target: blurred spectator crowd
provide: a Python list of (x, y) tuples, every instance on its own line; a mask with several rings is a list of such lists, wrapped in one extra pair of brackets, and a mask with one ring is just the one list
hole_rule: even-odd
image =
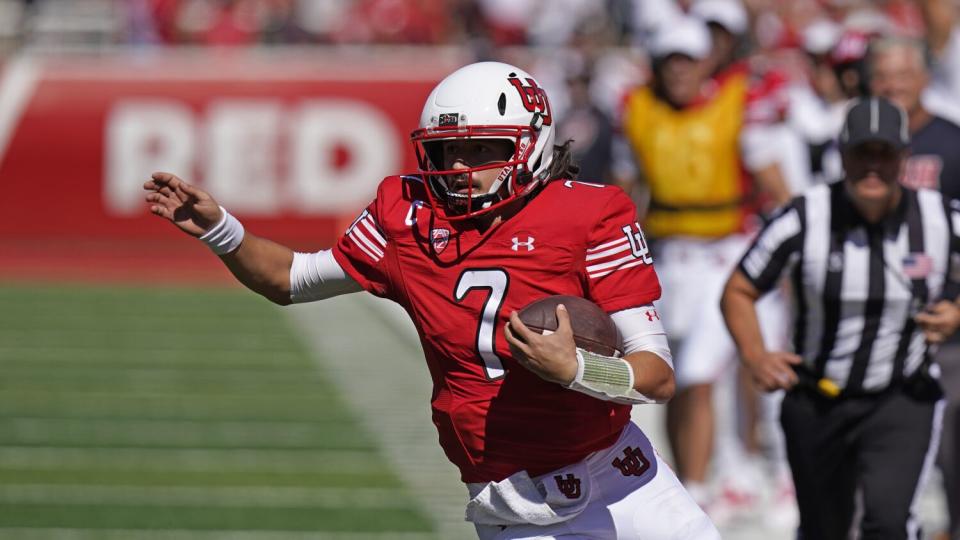
[(630, 29), (630, 14), (641, 1), (621, 0), (379, 0), (0, 0), (0, 35), (27, 43), (56, 41), (172, 45), (205, 45), (234, 46), (274, 44), (458, 44), (478, 39), (489, 40), (494, 46), (557, 43), (569, 40), (575, 27), (588, 20), (603, 27), (614, 43), (622, 43)]
[[(582, 148), (579, 157), (592, 150), (585, 176), (610, 181), (611, 173), (602, 169), (611, 159), (604, 115), (615, 121), (625, 89), (649, 81), (650, 71), (646, 52), (656, 31), (670, 27), (691, 10), (697, 0), (0, 0), (0, 55), (25, 47), (56, 51), (109, 49), (118, 46), (153, 50), (173, 46), (245, 47), (281, 45), (454, 45), (478, 59), (498, 58), (528, 66), (549, 90), (558, 118), (569, 118), (581, 147), (586, 129), (601, 139), (594, 149)], [(771, 113), (786, 115), (795, 110), (794, 127), (811, 143), (831, 138), (835, 123), (811, 122), (805, 108), (838, 102), (867, 91), (862, 61), (871, 38), (890, 35), (925, 39), (936, 60), (948, 50), (950, 17), (937, 17), (937, 5), (955, 4), (954, 0), (743, 0), (741, 13), (718, 12), (711, 15), (723, 28), (736, 30), (735, 56), (752, 62), (756, 72), (778, 71), (789, 88), (806, 87), (813, 91), (790, 96), (791, 104)], [(959, 111), (944, 116), (960, 120), (960, 108), (950, 92), (933, 92), (932, 99)], [(950, 65), (933, 73), (936, 82), (953, 85)], [(503, 52), (514, 46), (530, 47), (523, 58)], [(929, 32), (925, 20), (944, 20), (939, 29)]]
[[(217, 45), (365, 43), (390, 44), (453, 44), (478, 39), (497, 45), (552, 45), (571, 42), (577, 34), (587, 30), (602, 36), (606, 44), (629, 45), (639, 42), (693, 2), (686, 0), (0, 0), (0, 31), (6, 37), (15, 37), (28, 42), (35, 39), (72, 38), (122, 43), (172, 45), (178, 44)], [(744, 4), (750, 15), (754, 45), (761, 50), (800, 46), (804, 29), (814, 22), (826, 18), (850, 27), (874, 31), (891, 30), (904, 35), (920, 36), (924, 28), (922, 14), (911, 0), (746, 0)]]

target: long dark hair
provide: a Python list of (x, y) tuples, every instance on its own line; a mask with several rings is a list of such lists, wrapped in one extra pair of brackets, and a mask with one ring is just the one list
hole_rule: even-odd
[(559, 145), (554, 145), (553, 152), (553, 158), (549, 170), (548, 180), (561, 179), (576, 179), (581, 168), (574, 162), (571, 147), (573, 139), (568, 139)]

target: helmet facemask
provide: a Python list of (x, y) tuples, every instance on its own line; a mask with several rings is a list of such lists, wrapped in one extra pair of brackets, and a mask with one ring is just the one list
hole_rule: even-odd
[[(476, 217), (500, 207), (517, 197), (527, 194), (534, 186), (531, 182), (532, 176), (527, 162), (535, 145), (537, 134), (531, 127), (512, 126), (480, 126), (450, 127), (416, 130), (412, 136), (418, 161), (428, 187), (427, 191), (434, 209), (445, 219), (455, 221)], [(477, 140), (509, 141), (512, 152), (502, 160), (497, 160), (486, 163), (464, 163), (460, 168), (452, 169), (447, 168), (443, 148), (445, 143), (454, 140), (464, 141)], [(500, 170), (499, 174), (487, 191), (481, 192), (474, 175), (488, 170)]]

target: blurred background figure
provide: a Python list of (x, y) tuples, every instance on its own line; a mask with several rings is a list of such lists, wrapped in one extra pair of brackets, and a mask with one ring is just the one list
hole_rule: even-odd
[[(654, 240), (664, 292), (662, 303), (666, 326), (676, 340), (678, 394), (668, 406), (667, 427), (680, 478), (694, 497), (720, 525), (740, 511), (757, 506), (760, 493), (755, 490), (764, 474), (756, 468), (748, 448), (736, 441), (736, 421), (723, 423), (725, 458), (719, 466), (713, 452), (717, 429), (713, 403), (713, 386), (735, 362), (735, 354), (722, 323), (717, 302), (724, 277), (747, 244), (749, 221), (759, 204), (779, 204), (790, 194), (762, 137), (744, 137), (745, 132), (778, 116), (773, 94), (778, 85), (752, 71), (749, 65), (736, 61), (739, 43), (746, 28), (746, 13), (737, 2), (713, 0), (692, 6), (702, 16), (678, 19), (649, 38), (652, 71), (651, 82), (628, 95), (621, 118), (624, 141), (634, 155), (634, 161), (621, 160), (617, 168), (621, 182), (647, 203), (641, 209), (647, 232)], [(712, 459), (719, 482), (713, 486), (708, 480)]]
[[(765, 390), (786, 389), (781, 417), (800, 510), (799, 538), (919, 538), (919, 525), (914, 515), (916, 495), (924, 485), (939, 439), (943, 405), (941, 386), (927, 374), (928, 346), (936, 346), (960, 326), (959, 286), (946, 269), (952, 253), (957, 253), (960, 239), (949, 223), (960, 216), (938, 193), (906, 191), (899, 183), (908, 141), (906, 112), (881, 97), (858, 99), (847, 115), (840, 137), (845, 175), (842, 183), (816, 186), (792, 202), (763, 229), (727, 282), (723, 295), (723, 314), (755, 381)], [(754, 304), (785, 275), (792, 276), (797, 326), (793, 352), (765, 347)], [(885, 261), (903, 257), (899, 285)], [(934, 258), (941, 262), (913, 269), (907, 258)], [(923, 241), (934, 237), (949, 238), (940, 242)]]
[(960, 126), (928, 111), (920, 99), (930, 80), (927, 66), (924, 44), (911, 38), (886, 37), (877, 39), (871, 46), (870, 61), (870, 86), (873, 94), (888, 98), (907, 112), (910, 135), (910, 154), (901, 183), (913, 189), (927, 188), (940, 191), (952, 199), (960, 196), (960, 157), (955, 150), (960, 144)]
[[(871, 44), (871, 92), (889, 99), (906, 110), (911, 140), (905, 170), (900, 182), (913, 189), (926, 188), (940, 191), (945, 197), (960, 199), (960, 158), (956, 150), (960, 145), (960, 126), (944, 117), (955, 110), (955, 98), (944, 100), (944, 95), (950, 95), (948, 70), (944, 70), (943, 60), (950, 61), (950, 48), (956, 23), (956, 6), (939, 0), (927, 0), (919, 3), (928, 31), (921, 40), (914, 37), (890, 36), (877, 39)], [(960, 516), (957, 512), (960, 496), (960, 473), (957, 454), (960, 448), (956, 446), (953, 430), (960, 402), (960, 338), (954, 335), (938, 352), (937, 358), (942, 367), (942, 380), (948, 401), (944, 416), (944, 429), (938, 462), (944, 477), (952, 536), (960, 536)], [(931, 77), (931, 69), (939, 73), (937, 77)]]
[(838, 74), (835, 69), (832, 51), (838, 46), (842, 33), (841, 26), (829, 19), (818, 19), (804, 29), (801, 39), (805, 70), (802, 77), (793, 82), (789, 91), (789, 104), (787, 124), (800, 142), (802, 159), (797, 174), (806, 175), (805, 183), (817, 183), (833, 181), (841, 176), (840, 156), (834, 141), (842, 123), (849, 99), (841, 86)]
[(558, 136), (562, 139), (573, 139), (571, 149), (575, 160), (580, 166), (579, 178), (586, 181), (610, 184), (613, 180), (611, 171), (612, 159), (612, 142), (614, 127), (610, 117), (593, 102), (591, 91), (592, 76), (589, 65), (581, 65), (570, 69), (566, 74), (567, 94), (569, 102), (565, 113), (558, 127)]

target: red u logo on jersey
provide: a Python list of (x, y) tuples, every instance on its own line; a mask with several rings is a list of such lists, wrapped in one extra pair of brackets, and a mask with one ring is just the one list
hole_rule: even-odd
[(525, 109), (530, 112), (538, 112), (542, 119), (544, 125), (552, 125), (552, 117), (550, 107), (544, 90), (538, 86), (536, 82), (531, 78), (525, 79), (526, 85), (518, 77), (509, 77), (508, 80), (518, 91)]

